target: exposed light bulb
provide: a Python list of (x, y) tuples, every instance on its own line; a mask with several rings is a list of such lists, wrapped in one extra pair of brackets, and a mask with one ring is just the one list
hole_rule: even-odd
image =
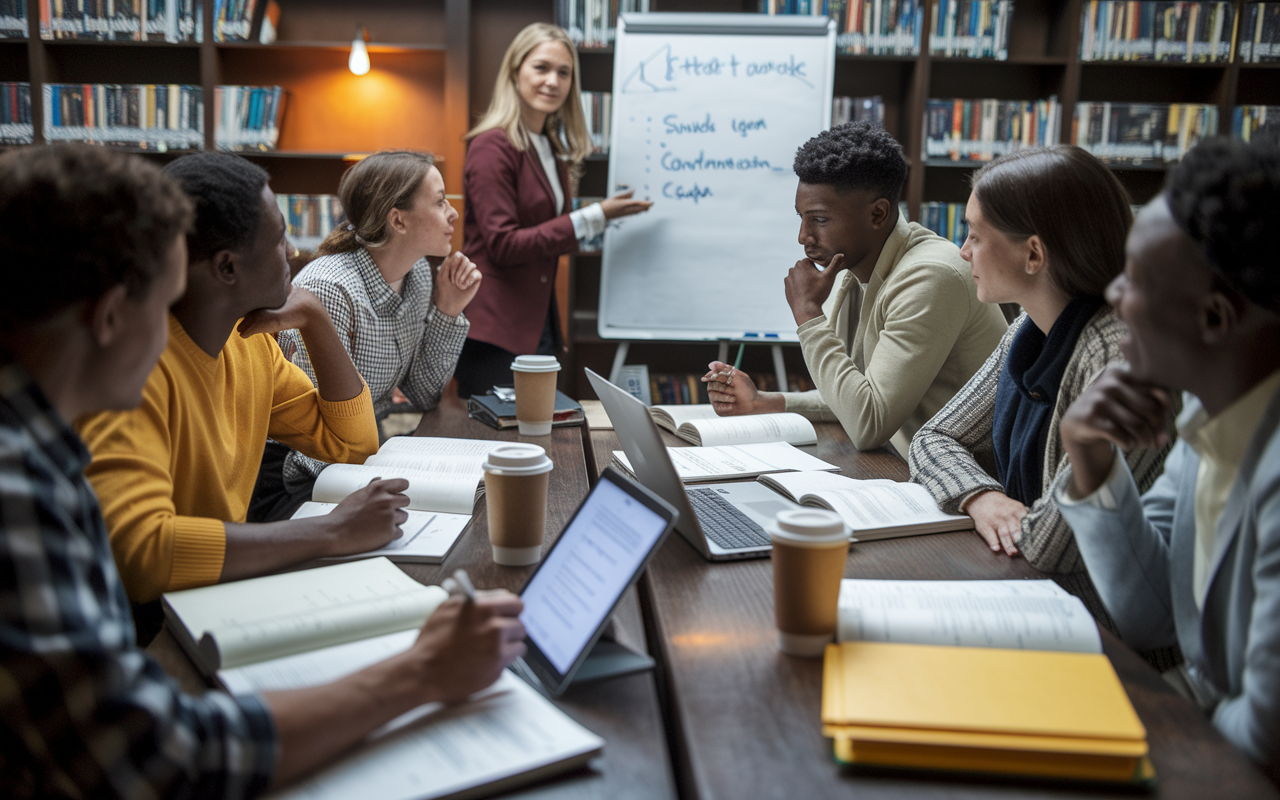
[(367, 74), (370, 69), (370, 63), (366, 41), (366, 34), (364, 28), (359, 28), (355, 38), (353, 39), (349, 59), (349, 69), (354, 75), (361, 76)]

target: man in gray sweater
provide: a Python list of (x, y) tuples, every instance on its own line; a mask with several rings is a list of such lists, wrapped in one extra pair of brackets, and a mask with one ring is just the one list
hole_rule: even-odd
[(953, 243), (900, 216), (898, 203), (908, 170), (900, 145), (883, 128), (863, 122), (842, 125), (818, 135), (799, 148), (793, 167), (799, 178), (795, 207), (800, 219), (799, 241), (806, 253), (785, 278), (785, 293), (795, 319), (806, 363), (817, 389), (809, 392), (759, 392), (746, 374), (721, 362), (713, 362), (706, 377), (710, 399), (720, 416), (793, 411), (817, 421), (839, 421), (856, 447), (870, 450), (891, 441), (905, 455), (912, 435), (962, 387), (995, 349), (1007, 327), (999, 307), (979, 302), (970, 270)]
[[(1280, 776), (1280, 269), (1274, 251), (1275, 230), (1280, 227), (1280, 146), (1211, 138), (1198, 145), (1171, 171), (1165, 192), (1141, 210), (1128, 239), (1126, 270), (1108, 289), (1108, 299), (1130, 330), (1121, 345), (1131, 365), (1111, 368), (1070, 406), (1059, 428), (1072, 466), (1061, 474), (1054, 491), (1062, 514), (1069, 522), (1090, 575), (1126, 642), (1139, 650), (1179, 645), (1186, 663), (1166, 676), (1209, 713), (1219, 731), (1275, 778)], [(1123, 458), (1116, 458), (1116, 447), (1153, 446), (1166, 440), (1172, 388), (1188, 393), (1178, 425), (1180, 439), (1166, 461), (1164, 475), (1141, 496)]]

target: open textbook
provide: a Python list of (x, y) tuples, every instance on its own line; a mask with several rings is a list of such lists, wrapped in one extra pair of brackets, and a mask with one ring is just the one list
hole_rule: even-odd
[(443, 588), (419, 584), (384, 557), (168, 593), (163, 596), (163, 606), (173, 635), (204, 674), (252, 664), (263, 665), (288, 656), (401, 631), (416, 631), (447, 596)]
[(844, 579), (841, 584), (838, 606), (838, 640), (1091, 653), (1103, 652), (1097, 626), (1083, 603), (1050, 580), (936, 581), (907, 581)]
[(775, 442), (784, 442), (799, 446), (817, 444), (816, 431), (809, 420), (796, 413), (779, 413), (726, 417), (717, 416), (711, 404), (665, 405), (650, 406), (649, 411), (657, 425), (696, 445), (705, 446), (732, 445)]
[[(401, 526), (401, 536), (379, 549), (350, 555), (329, 557), (328, 561), (341, 561), (384, 556), (398, 563), (441, 563), (471, 521), (472, 515), (418, 510), (406, 507), (407, 519)], [(293, 515), (293, 519), (318, 516), (328, 514), (336, 507), (336, 503), (325, 503), (310, 501), (303, 504)]]
[(969, 516), (947, 514), (941, 511), (927, 490), (916, 484), (881, 479), (858, 480), (822, 472), (792, 472), (760, 476), (759, 481), (802, 505), (822, 507), (837, 512), (850, 527), (855, 541), (863, 541), (971, 529), (974, 523)]
[(336, 503), (377, 479), (403, 478), (411, 483), (405, 493), (410, 499), (410, 509), (470, 515), (483, 492), (483, 464), (489, 451), (499, 443), (485, 440), (400, 436), (390, 438), (362, 465), (333, 464), (322, 470), (314, 485), (311, 499), (316, 502)]
[[(583, 765), (602, 750), (604, 741), (579, 725), (515, 676), (506, 671), (494, 685), (458, 705), (426, 704), (401, 716), (371, 734), (359, 747), (303, 781), (276, 792), (272, 797), (314, 800), (360, 797), (400, 800), (470, 796), (495, 793)], [(407, 650), (414, 642), (423, 621), (446, 596), (440, 587), (418, 585), (383, 558), (215, 587), (207, 589), (236, 589), (235, 594), (192, 596), (205, 588), (166, 595), (167, 610), (182, 609), (182, 626), (205, 618), (228, 624), (234, 617), (243, 628), (262, 616), (254, 610), (281, 600), (295, 612), (288, 616), (300, 625), (318, 624), (308, 641), (321, 643), (315, 648), (233, 666), (224, 664), (216, 675), (232, 693), (262, 692), (310, 687), (332, 682)], [(378, 598), (402, 597), (402, 614), (383, 608), (385, 618), (401, 618), (409, 627), (377, 636), (377, 630), (401, 624), (355, 625), (360, 638), (344, 640), (321, 630), (338, 620), (337, 628), (352, 630), (351, 619), (336, 620), (330, 612)], [(245, 584), (304, 577), (306, 585), (260, 584), (245, 591)], [(311, 618), (296, 611), (304, 603), (315, 606)], [(419, 598), (405, 597), (415, 593), (410, 583), (422, 591)]]
[[(684, 483), (747, 478), (754, 478), (765, 473), (802, 470), (806, 471), (835, 470), (840, 468), (808, 454), (785, 442), (772, 443), (692, 447), (668, 447), (667, 451), (677, 472)], [(634, 472), (624, 451), (613, 451), (614, 462), (634, 478)]]

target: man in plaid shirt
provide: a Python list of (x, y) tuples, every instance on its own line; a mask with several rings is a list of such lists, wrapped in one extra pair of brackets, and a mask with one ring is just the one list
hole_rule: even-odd
[(139, 403), (143, 385), (166, 344), (168, 308), (184, 291), (187, 259), (184, 234), (192, 221), (191, 204), (174, 183), (141, 159), (101, 148), (63, 145), (12, 151), (0, 158), (0, 256), (9, 266), (0, 303), (0, 793), (10, 797), (251, 797), (324, 765), (381, 724), (424, 702), (458, 700), (492, 682), (523, 649), (519, 599), (505, 592), (487, 593), (473, 603), (452, 599), (431, 617), (410, 651), (328, 685), (261, 696), (185, 695), (135, 643), (133, 622), (95, 495), (82, 474), (91, 457), (67, 421), (98, 410), (129, 408)]

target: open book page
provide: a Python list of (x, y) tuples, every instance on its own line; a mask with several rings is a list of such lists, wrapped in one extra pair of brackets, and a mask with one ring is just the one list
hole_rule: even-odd
[(342, 644), (234, 668), (226, 668), (219, 671), (218, 677), (232, 694), (242, 694), (305, 688), (322, 685), (340, 679), (407, 650), (414, 642), (419, 634), (418, 628), (403, 631)]
[(843, 641), (864, 641), (1095, 653), (1102, 653), (1099, 630), (1082, 602), (1048, 580), (966, 581), (908, 581), (843, 579), (838, 608), (838, 640)]
[(387, 439), (379, 448), (378, 455), (399, 454), (430, 458), (441, 457), (472, 458), (477, 466), (484, 461), (489, 451), (502, 442), (476, 439), (464, 439), (437, 437), (396, 436)]
[(165, 602), (193, 640), (199, 641), (199, 659), (207, 669), (233, 667), (420, 626), (448, 595), (441, 587), (421, 585), (383, 557), (165, 594)]
[[(347, 560), (386, 556), (394, 561), (414, 561), (426, 563), (440, 563), (472, 519), (472, 515), (423, 511), (407, 508), (408, 518), (401, 527), (402, 535), (382, 548), (363, 553), (334, 557), (330, 560)], [(319, 516), (330, 513), (337, 505), (333, 503), (320, 503), (312, 501), (304, 503), (293, 515), (293, 519)]]
[[(801, 451), (788, 443), (766, 443), (731, 446), (666, 448), (681, 479), (686, 482), (754, 477), (766, 473), (794, 470), (838, 470), (839, 468)], [(634, 474), (624, 451), (613, 451), (614, 458), (623, 467)]]
[(927, 490), (917, 484), (880, 479), (858, 480), (825, 472), (796, 472), (762, 476), (759, 481), (802, 504), (827, 508), (839, 514), (851, 528), (855, 538), (873, 536), (897, 529), (925, 532), (972, 529), (974, 523), (967, 515), (953, 515), (942, 512)]
[(309, 778), (270, 796), (283, 800), (344, 800), (355, 797), (375, 797), (384, 800), (412, 800), (450, 796), (483, 786), (487, 795), (583, 764), (602, 749), (604, 741), (579, 725), (525, 683), (506, 671), (493, 687), (454, 706), (430, 705), (409, 724), (393, 725), (371, 736), (366, 744)]
[(405, 493), (410, 499), (409, 508), (424, 511), (435, 511), (456, 514), (471, 514), (480, 493), (480, 483), (483, 473), (479, 471), (423, 471), (394, 463), (373, 465), (332, 464), (322, 470), (313, 486), (312, 500), (316, 502), (337, 503), (377, 479), (401, 478), (409, 481), (409, 486)]
[(715, 419), (717, 415), (712, 405), (708, 404), (692, 404), (688, 405), (655, 405), (649, 407), (649, 411), (656, 424), (673, 433), (677, 433), (679, 427), (683, 424), (694, 420)]
[(678, 435), (695, 444), (705, 446), (733, 445), (772, 442), (784, 442), (798, 446), (812, 445), (817, 443), (816, 431), (810, 421), (798, 413), (781, 413), (731, 417), (718, 417), (691, 421), (681, 426)]

